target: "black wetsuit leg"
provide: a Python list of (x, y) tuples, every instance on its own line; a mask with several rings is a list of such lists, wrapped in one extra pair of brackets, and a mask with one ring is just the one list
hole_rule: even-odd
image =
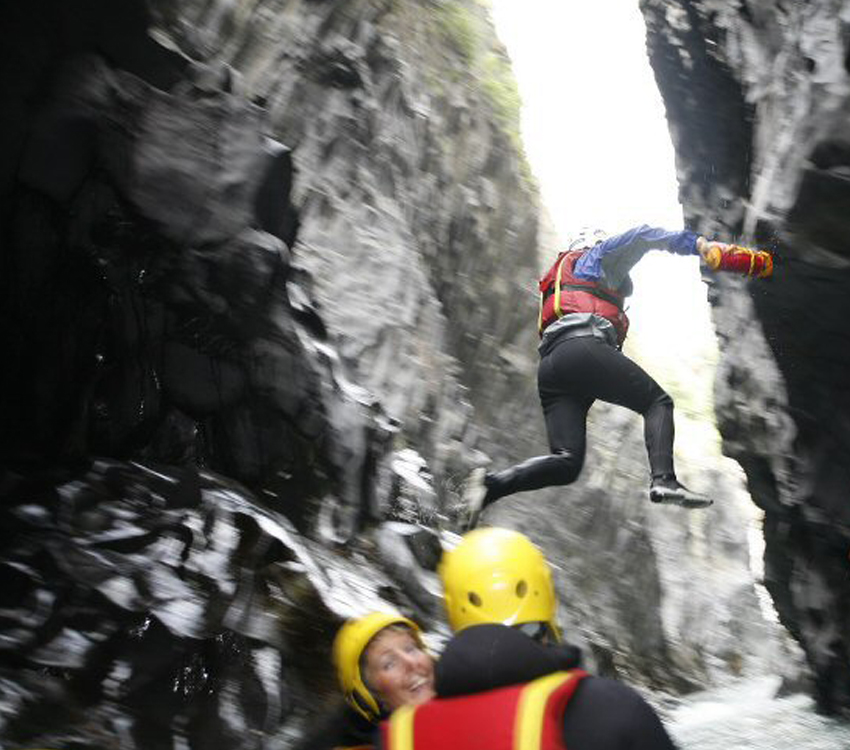
[[(585, 337), (564, 342), (568, 345), (555, 348), (564, 352), (555, 361), (555, 376), (560, 379), (569, 378), (571, 385), (577, 392), (591, 395), (596, 399), (623, 406), (642, 415), (644, 419), (644, 436), (652, 477), (673, 475), (674, 407), (673, 400), (646, 371), (620, 351), (597, 338)], [(570, 346), (574, 341), (578, 347)]]
[(533, 458), (505, 470), (486, 475), (487, 493), (485, 505), (509, 494), (551, 486), (565, 485), (574, 481), (580, 473), (585, 456), (587, 411), (596, 399), (624, 406), (644, 416), (645, 442), (653, 477), (673, 474), (673, 400), (640, 366), (598, 337), (588, 336), (557, 341), (541, 359), (538, 370), (538, 388), (552, 454)]

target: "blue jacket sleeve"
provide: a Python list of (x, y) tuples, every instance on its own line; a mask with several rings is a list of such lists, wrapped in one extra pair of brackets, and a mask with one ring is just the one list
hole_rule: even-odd
[(574, 272), (577, 277), (594, 281), (603, 279), (608, 287), (617, 288), (626, 278), (630, 270), (643, 256), (648, 250), (659, 249), (682, 255), (697, 255), (696, 243), (698, 235), (688, 230), (671, 232), (664, 229), (641, 225), (621, 234), (609, 238), (588, 251), (577, 261)]

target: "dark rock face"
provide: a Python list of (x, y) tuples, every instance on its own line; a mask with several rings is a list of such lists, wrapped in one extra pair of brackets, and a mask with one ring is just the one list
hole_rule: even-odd
[[(4, 369), (4, 392), (17, 394), (3, 403), (3, 452), (11, 461), (67, 461), (93, 454), (175, 461), (190, 459), (203, 462), (293, 505), (322, 487), (321, 476), (345, 486), (344, 494), (359, 495), (360, 489), (348, 465), (351, 446), (339, 436), (368, 432), (370, 406), (341, 393), (321, 343), (324, 332), (311, 313), (308, 294), (294, 304), (289, 295), (301, 282), (290, 260), (298, 220), (289, 200), (292, 170), (290, 150), (263, 134), (265, 112), (231, 90), (230, 72), (176, 60), (172, 88), (166, 93), (123, 68), (106, 64), (97, 43), (69, 57), (55, 52), (55, 74), (16, 81), (32, 90), (7, 94), (20, 110), (30, 105), (27, 136), (9, 176), (5, 204), (4, 346), (10, 366)], [(22, 32), (35, 47), (50, 26), (35, 14)], [(26, 50), (8, 51), (12, 64), (28, 59)], [(91, 25), (99, 19), (100, 9), (92, 9)], [(54, 8), (54, 20), (61, 27), (62, 14)]]
[(676, 151), (682, 198), (689, 224), (708, 235), (740, 237), (776, 249), (780, 257), (774, 278), (760, 283), (711, 278), (715, 325), (723, 345), (717, 385), (717, 413), (726, 451), (744, 467), (754, 501), (765, 511), (765, 577), (783, 622), (800, 641), (815, 672), (818, 703), (826, 711), (850, 710), (848, 553), (850, 533), (847, 498), (850, 485), (850, 423), (848, 335), (844, 326), (850, 298), (847, 243), (848, 171), (847, 117), (850, 110), (847, 21), (850, 8), (847, 3), (656, 2), (644, 0), (649, 52), (665, 102)]
[[(100, 747), (171, 747), (173, 727), (182, 725), (195, 742), (237, 747), (240, 731), (264, 732), (276, 727), (290, 710), (297, 679), (294, 664), (280, 657), (287, 637), (278, 616), (294, 597), (320, 613), (312, 583), (306, 583), (316, 566), (292, 529), (240, 499), (240, 489), (194, 471), (99, 461), (84, 475), (51, 488), (22, 482), (10, 487), (3, 505), (6, 596), (17, 606), (4, 608), (3, 668), (4, 678), (4, 740), (23, 745), (37, 738), (48, 746), (70, 746), (81, 741)], [(117, 489), (126, 493), (123, 502), (114, 502)], [(319, 629), (314, 636), (320, 642), (330, 637)]]
[[(1, 100), (6, 103), (2, 149), (2, 298), (0, 431), (4, 590), (0, 627), (0, 737), (17, 745), (124, 747), (287, 747), (300, 717), (333, 691), (327, 652), (339, 619), (391, 600), (427, 624), (436, 602), (421, 589), (436, 546), (426, 531), (408, 524), (434, 512), (433, 493), (411, 486), (390, 447), (397, 426), (374, 396), (350, 380), (313, 301), (310, 274), (292, 263), (299, 216), (289, 199), (294, 172), (289, 148), (267, 135), (266, 111), (235, 90), (229, 68), (191, 61), (151, 40), (145, 5), (92, 2), (72, 13), (60, 2), (10, 8), (4, 32)], [(396, 523), (378, 530), (385, 546), (366, 564), (362, 552), (336, 547), (382, 518)], [(409, 598), (382, 569), (411, 581)], [(255, 492), (208, 474), (211, 468), (245, 483)], [(325, 539), (327, 549), (306, 541), (300, 532)]]

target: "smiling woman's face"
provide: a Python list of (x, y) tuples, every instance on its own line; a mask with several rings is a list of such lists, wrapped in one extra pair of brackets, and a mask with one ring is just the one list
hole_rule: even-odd
[(408, 628), (391, 626), (378, 633), (369, 644), (364, 653), (363, 672), (366, 682), (384, 707), (390, 712), (404, 705), (420, 705), (435, 696), (433, 662), (430, 656), (422, 649)]

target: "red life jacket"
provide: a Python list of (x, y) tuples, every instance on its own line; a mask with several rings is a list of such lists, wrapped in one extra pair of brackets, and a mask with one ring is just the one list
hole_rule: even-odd
[(395, 711), (389, 719), (381, 724), (381, 733), (384, 750), (468, 750), (473, 747), (491, 750), (566, 750), (562, 739), (564, 711), (578, 684), (586, 674), (580, 669), (564, 672), (556, 672), (528, 683), (459, 697), (435, 699), (419, 706), (405, 706)]
[(575, 264), (584, 251), (562, 252), (549, 270), (539, 281), (540, 298), (538, 328), (541, 337), (546, 327), (565, 315), (572, 313), (592, 313), (600, 316), (611, 322), (617, 332), (618, 342), (621, 347), (628, 333), (629, 322), (623, 308), (624, 296), (615, 290), (603, 286), (598, 282), (577, 278), (574, 274)]

